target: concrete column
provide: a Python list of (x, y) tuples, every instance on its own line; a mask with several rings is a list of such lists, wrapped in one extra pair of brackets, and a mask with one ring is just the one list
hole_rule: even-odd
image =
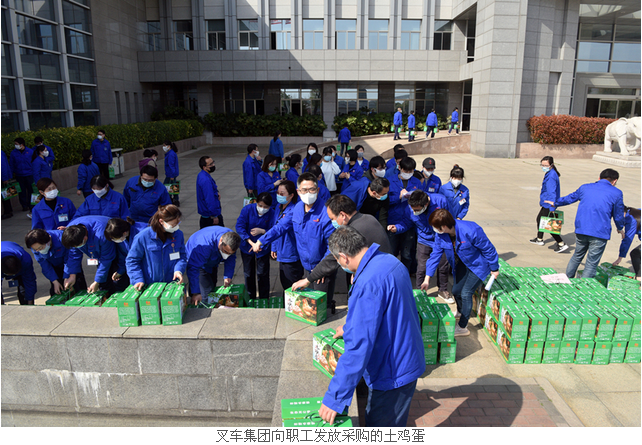
[(336, 139), (337, 135), (332, 127), (337, 108), (337, 86), (336, 82), (323, 82), (323, 101), (322, 105), (324, 121), (328, 127), (324, 130), (323, 135), (324, 141)]
[(378, 89), (378, 112), (394, 112), (394, 93), (395, 89), (394, 86), (394, 82), (379, 82)]
[(324, 49), (336, 49), (336, 44), (335, 42), (336, 38), (335, 32), (336, 26), (335, 27), (336, 10), (336, 0), (324, 0)]
[(270, 50), (270, 27), (269, 4), (269, 0), (259, 0), (259, 15), (258, 19), (259, 35), (259, 50)]
[(291, 0), (291, 49), (302, 49), (303, 45), (302, 14), (302, 0)]
[(204, 5), (203, 0), (192, 0), (191, 4), (192, 22), (193, 32), (194, 50), (207, 50), (208, 48), (206, 36), (206, 25), (204, 17)]

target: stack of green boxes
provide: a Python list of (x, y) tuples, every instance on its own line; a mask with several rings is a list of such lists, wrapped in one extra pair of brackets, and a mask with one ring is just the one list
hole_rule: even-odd
[(353, 427), (351, 418), (347, 416), (347, 412), (337, 415), (335, 419), (334, 424), (330, 425), (324, 422), (319, 416), (318, 412), (322, 405), (323, 397), (315, 397), (311, 398), (287, 399), (281, 400), (282, 418), (282, 427)]
[(456, 342), (454, 337), (454, 333), (456, 320), (449, 306), (446, 304), (437, 303), (435, 298), (428, 297), (425, 292), (418, 290), (413, 291), (420, 319), (422, 336), (424, 347), (426, 363), (431, 365), (440, 364), (454, 363), (456, 354)]
[(139, 305), (142, 325), (161, 325), (161, 310), (160, 301), (161, 295), (167, 284), (168, 283), (159, 282), (150, 284), (141, 294), (139, 298)]
[(247, 299), (247, 308), (254, 308), (258, 309), (265, 308), (285, 308), (284, 301), (284, 296), (274, 296), (269, 298), (257, 299)]
[(128, 327), (139, 326), (141, 322), (139, 303), (140, 292), (135, 289), (131, 284), (122, 292), (113, 295), (112, 298), (116, 298), (116, 302), (118, 310), (119, 324), (122, 327)]
[(61, 305), (65, 305), (66, 302), (73, 296), (75, 291), (72, 289), (65, 291), (63, 291), (59, 294), (51, 295), (49, 299), (45, 303), (45, 305), (57, 306)]
[(222, 306), (235, 307), (244, 307), (247, 305), (248, 297), (247, 291), (244, 284), (235, 284), (227, 287), (222, 286), (217, 288), (210, 296)]
[(182, 324), (186, 306), (185, 285), (174, 281), (166, 285), (160, 299), (160, 305), (162, 316), (162, 321), (163, 325), (178, 325)]
[[(551, 268), (513, 267), (503, 263), (499, 276), (490, 292), (481, 289), (477, 292), (476, 313), (488, 336), (497, 346), (503, 358), (510, 364), (567, 363), (591, 364), (626, 363), (640, 363), (640, 314), (641, 310), (639, 282), (613, 274), (610, 282), (623, 282), (627, 284), (607, 289), (597, 278), (583, 279), (571, 279), (571, 284), (546, 284), (540, 276), (555, 273)], [(623, 271), (604, 263), (601, 268), (603, 274)]]

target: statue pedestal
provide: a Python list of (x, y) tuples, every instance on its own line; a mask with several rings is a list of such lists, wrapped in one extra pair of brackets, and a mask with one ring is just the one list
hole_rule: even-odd
[(597, 152), (593, 157), (594, 161), (606, 164), (627, 168), (641, 168), (641, 155), (636, 155), (624, 156), (617, 152)]

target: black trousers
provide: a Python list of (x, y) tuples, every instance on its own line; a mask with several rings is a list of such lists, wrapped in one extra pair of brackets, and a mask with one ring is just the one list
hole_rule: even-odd
[[(424, 244), (418, 243), (417, 246), (417, 257), (416, 287), (420, 288), (426, 276), (426, 262), (433, 250), (433, 248)], [(436, 277), (437, 281), (438, 291), (441, 292), (447, 291), (449, 278), (451, 271), (450, 263), (448, 263), (445, 253), (443, 253), (437, 269)]]
[(12, 215), (13, 213), (13, 208), (11, 203), (11, 199), (6, 199), (8, 200), (2, 200), (3, 214), (4, 215)]
[[(318, 284), (315, 282), (311, 282), (310, 287), (314, 290), (318, 290), (326, 293), (328, 300), (328, 307), (330, 307), (330, 303), (334, 301), (334, 295), (337, 272), (338, 271), (334, 271), (330, 276), (326, 276), (324, 282)], [(306, 270), (304, 276), (306, 278), (310, 275), (310, 271)]]
[[(541, 207), (540, 211), (537, 216), (536, 218), (537, 226), (539, 229), (540, 221), (541, 217), (549, 215), (550, 211), (549, 209), (542, 207)], [(557, 243), (562, 243), (564, 242), (560, 235), (550, 234)], [(543, 239), (544, 233), (545, 232), (539, 232), (538, 230), (537, 237), (539, 239)]]
[(641, 255), (641, 245), (630, 251), (630, 257), (635, 273), (636, 277), (640, 277)]
[(109, 168), (110, 164), (108, 163), (96, 163), (99, 169), (100, 175), (104, 177), (105, 179), (109, 179)]
[(279, 262), (280, 281), (282, 286), (284, 290), (289, 289), (293, 283), (302, 279), (304, 275), (304, 270), (302, 265), (300, 261), (290, 262), (289, 263), (283, 262)]
[(258, 298), (269, 298), (270, 282), (270, 255), (269, 253), (260, 257), (255, 254), (248, 254), (241, 251), (241, 255), (244, 269), (245, 285), (250, 299), (255, 299), (257, 292), (257, 275), (258, 277)]
[(20, 203), (23, 209), (31, 209), (31, 196), (32, 192), (33, 176), (15, 176), (20, 186), (21, 190), (18, 195)]
[[(202, 229), (206, 227), (214, 226), (215, 225), (213, 221), (212, 217), (205, 217), (201, 216), (200, 221), (200, 228)], [(222, 215), (218, 215), (218, 219), (219, 221), (218, 226), (224, 227), (224, 224)]]

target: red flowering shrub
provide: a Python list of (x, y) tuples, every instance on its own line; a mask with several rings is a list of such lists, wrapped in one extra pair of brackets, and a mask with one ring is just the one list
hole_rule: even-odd
[(544, 144), (602, 144), (604, 141), (604, 135), (607, 125), (616, 119), (582, 117), (566, 115), (558, 115), (548, 116), (542, 115), (540, 116), (534, 116), (527, 120), (526, 124), (533, 142)]

